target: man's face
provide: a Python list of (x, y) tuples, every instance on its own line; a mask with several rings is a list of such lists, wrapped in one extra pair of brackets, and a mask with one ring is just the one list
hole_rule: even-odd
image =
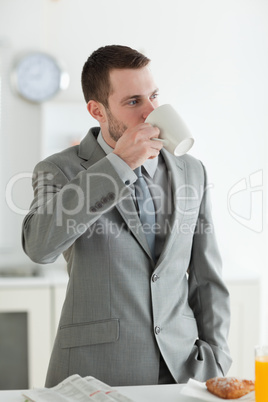
[(107, 118), (107, 121), (102, 130), (104, 138), (108, 144), (114, 147), (116, 142), (123, 134), (126, 129), (135, 127), (139, 124), (143, 123), (151, 111), (155, 109), (158, 105), (158, 89), (156, 86), (151, 73), (148, 67), (137, 69), (115, 69), (110, 72), (111, 92), (108, 99), (109, 108), (105, 109)]

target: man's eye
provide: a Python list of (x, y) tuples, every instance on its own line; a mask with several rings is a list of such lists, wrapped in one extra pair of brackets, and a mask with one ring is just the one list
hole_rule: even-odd
[(131, 100), (131, 102), (130, 100), (128, 104), (132, 106), (132, 105), (136, 105), (137, 104), (137, 100)]
[(151, 97), (151, 99), (155, 99), (160, 95), (158, 93), (154, 93)]

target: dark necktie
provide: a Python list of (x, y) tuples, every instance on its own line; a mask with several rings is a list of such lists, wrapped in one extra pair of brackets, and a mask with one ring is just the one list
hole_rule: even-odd
[(143, 230), (147, 240), (153, 259), (155, 259), (155, 210), (153, 201), (149, 190), (146, 182), (141, 171), (141, 167), (137, 167), (134, 171), (138, 178), (134, 184), (135, 188), (135, 195), (138, 207), (138, 211), (141, 222), (143, 226)]

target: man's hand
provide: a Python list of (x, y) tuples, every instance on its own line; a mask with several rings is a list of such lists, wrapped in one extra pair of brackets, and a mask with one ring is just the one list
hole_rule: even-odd
[(133, 170), (144, 163), (148, 159), (152, 159), (156, 157), (159, 153), (163, 145), (161, 141), (155, 141), (151, 139), (158, 138), (160, 131), (157, 127), (154, 127), (148, 123), (143, 123), (131, 129), (127, 129), (117, 142), (113, 152), (126, 162)]

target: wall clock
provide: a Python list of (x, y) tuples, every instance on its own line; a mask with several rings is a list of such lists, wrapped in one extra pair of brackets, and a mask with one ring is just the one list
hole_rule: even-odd
[(13, 89), (23, 98), (34, 103), (40, 103), (49, 99), (56, 95), (59, 91), (67, 88), (69, 84), (69, 75), (63, 68), (59, 61), (47, 53), (39, 52), (30, 52), (17, 59), (17, 60), (14, 64), (11, 74), (11, 81)]

